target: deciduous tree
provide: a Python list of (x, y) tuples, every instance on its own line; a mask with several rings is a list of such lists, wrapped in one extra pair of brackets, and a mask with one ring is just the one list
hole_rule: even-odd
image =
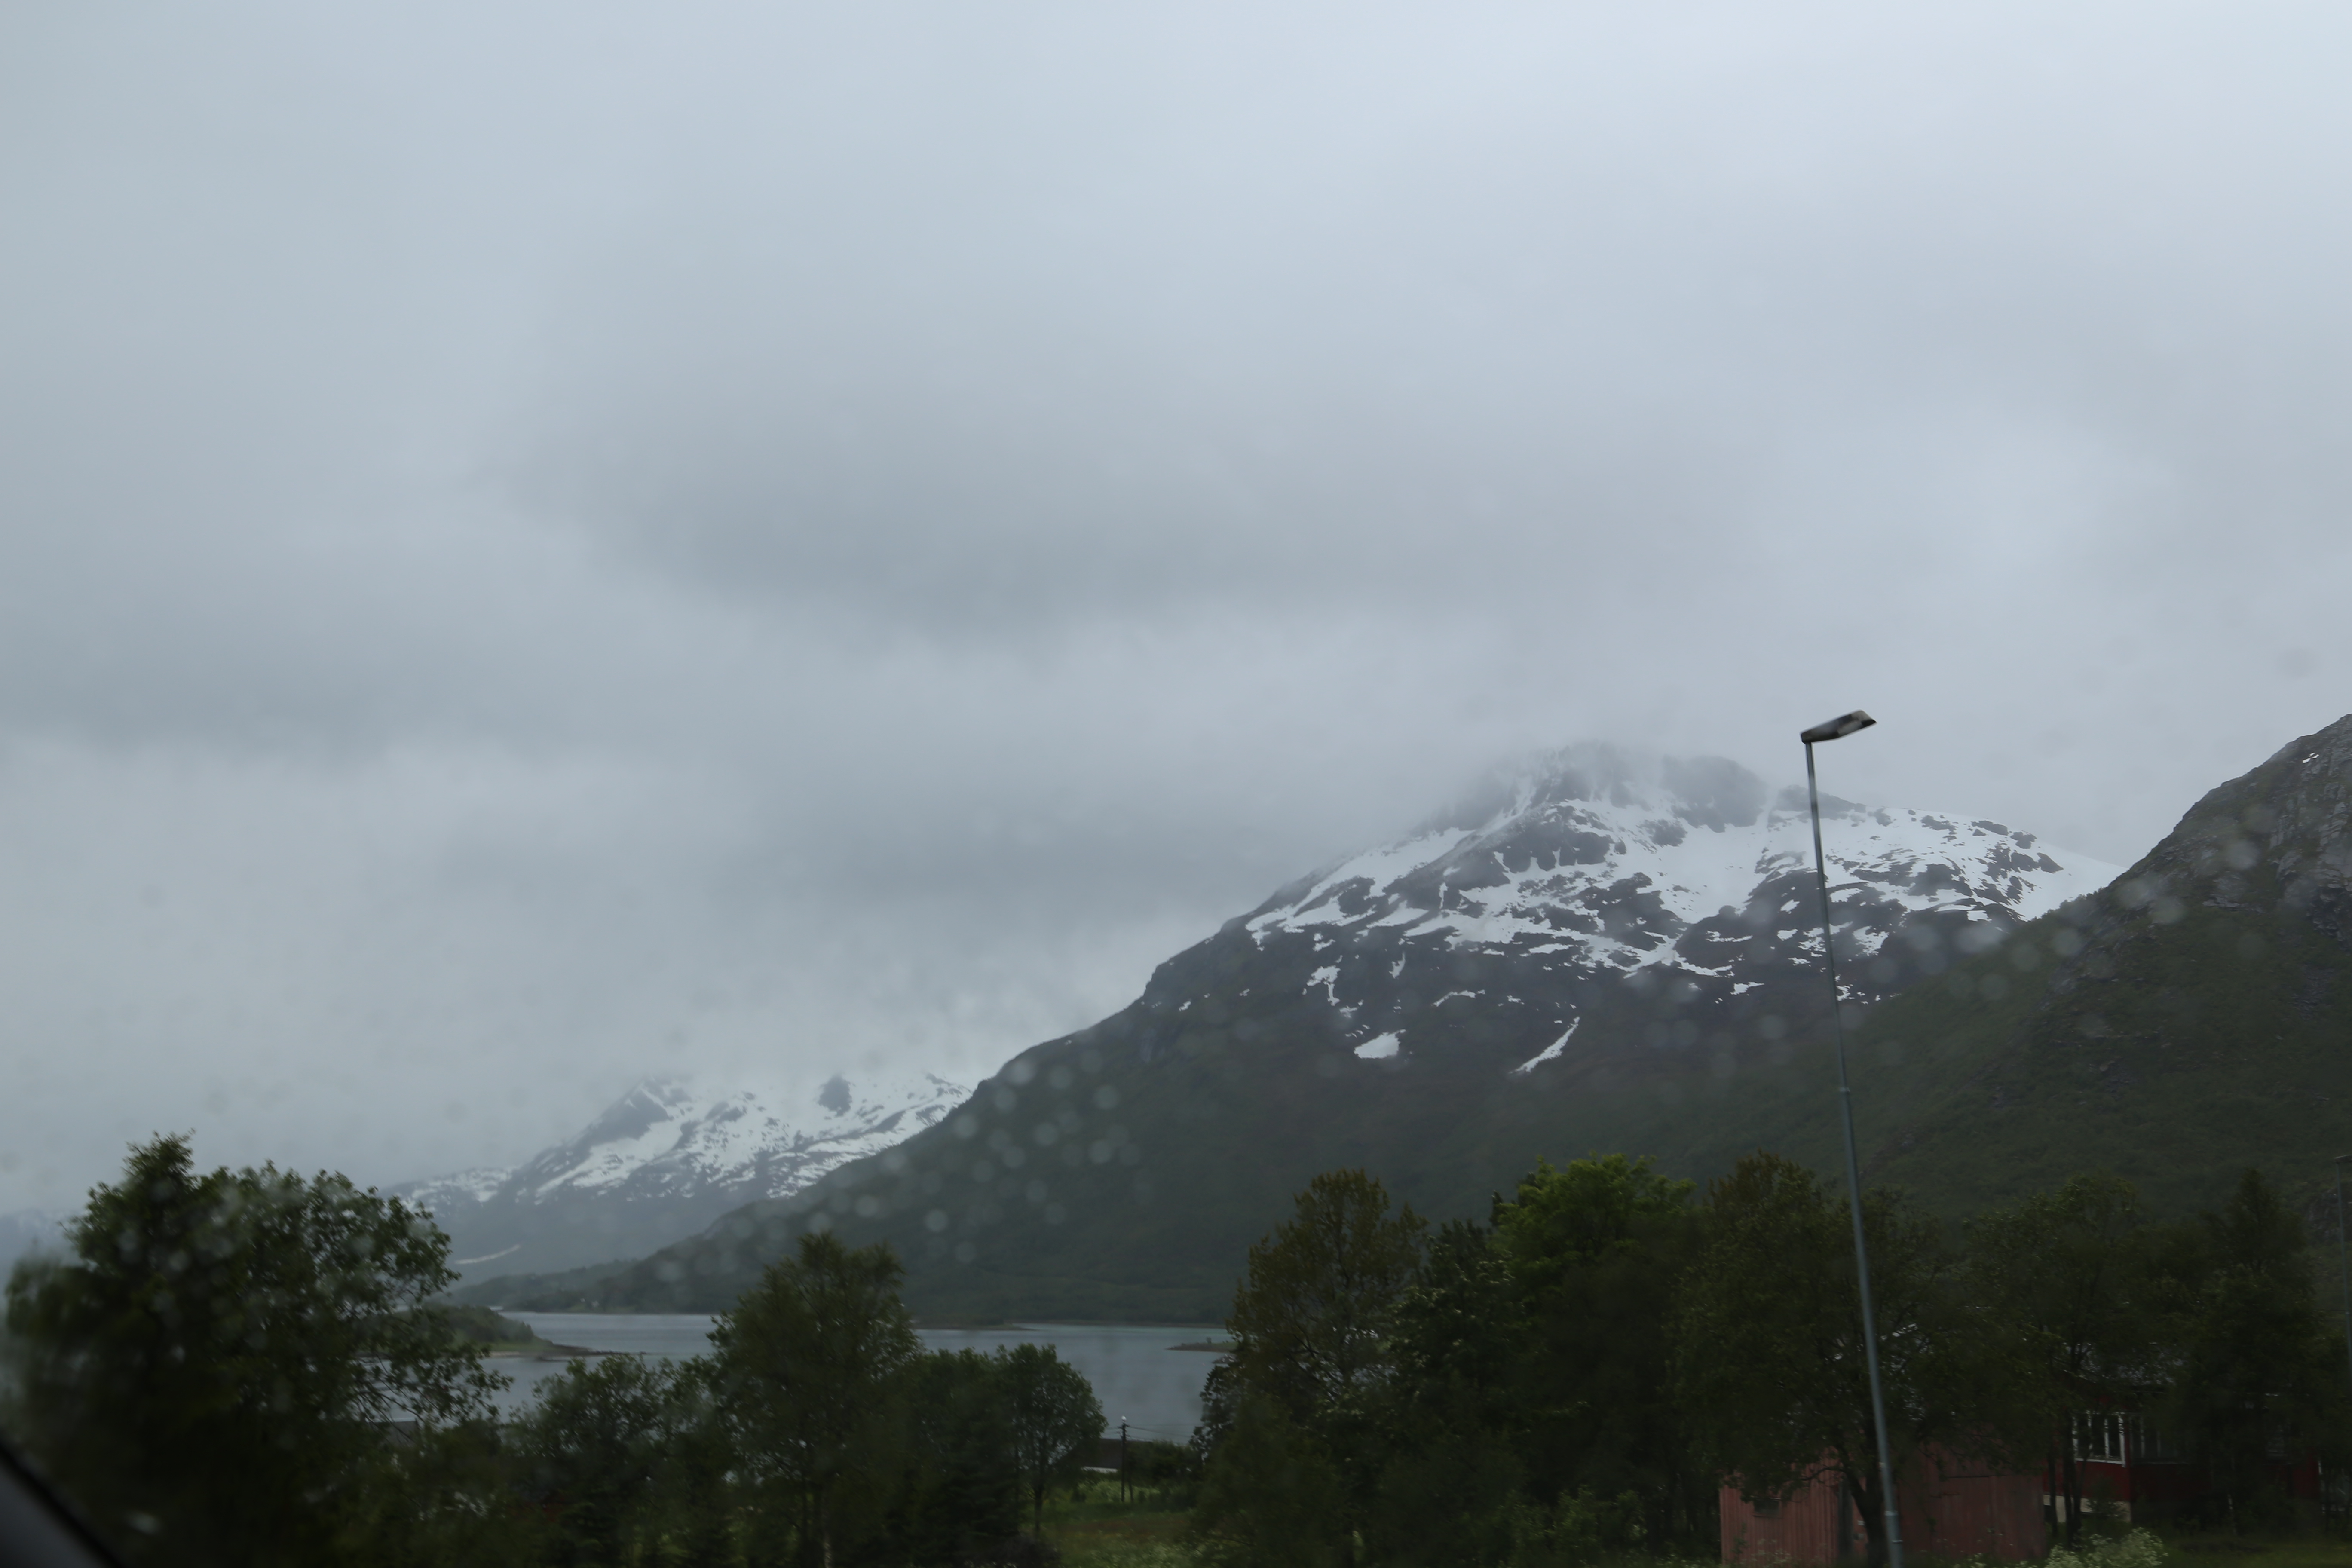
[[(1342, 1542), (1350, 1541), (1379, 1477), (1378, 1410), (1391, 1367), (1391, 1337), (1397, 1304), (1416, 1276), (1427, 1226), (1408, 1206), (1393, 1213), (1382, 1184), (1360, 1170), (1318, 1174), (1296, 1198), (1296, 1215), (1252, 1248), (1227, 1326), (1235, 1344), (1232, 1359), (1236, 1430), (1277, 1406), (1283, 1415), (1283, 1434), (1252, 1437), (1310, 1456), (1294, 1467), (1300, 1475), (1320, 1475), (1318, 1466), (1330, 1466), (1341, 1479), (1348, 1510)], [(1217, 1495), (1241, 1495), (1238, 1479), (1229, 1478), (1204, 1491), (1204, 1507)], [(1210, 1468), (1231, 1464), (1222, 1445)]]
[[(1825, 1473), (1842, 1483), (1863, 1519), (1874, 1565), (1885, 1560), (1885, 1497), (1877, 1465), (1850, 1223), (1844, 1200), (1811, 1172), (1775, 1154), (1750, 1155), (1708, 1189), (1698, 1258), (1685, 1283), (1676, 1323), (1676, 1387), (1699, 1456), (1751, 1498), (1781, 1497)], [(1899, 1466), (1932, 1445), (1980, 1458), (2006, 1439), (1982, 1421), (1988, 1385), (1984, 1324), (1962, 1309), (1955, 1257), (1932, 1224), (1887, 1193), (1866, 1194), (1864, 1214), (1891, 1433)]]
[[(271, 1167), (197, 1173), (185, 1138), (170, 1136), (133, 1148), (120, 1184), (98, 1188), (67, 1232), (68, 1256), (18, 1265), (7, 1288), (7, 1316), (15, 1388), (7, 1423), (134, 1559), (179, 1564), (305, 1563), (374, 1553), (368, 1519), (385, 1510), (383, 1493), (431, 1468), (440, 1434), (487, 1418), (498, 1379), (481, 1369), (478, 1348), (461, 1343), (432, 1300), (451, 1284), (446, 1238), (416, 1212), (327, 1173), (309, 1179)], [(413, 1498), (409, 1511), (470, 1505), (442, 1489)], [(415, 1436), (397, 1436), (393, 1424), (415, 1424)]]
[(576, 1359), (557, 1377), (541, 1384), (534, 1405), (517, 1427), (514, 1444), (533, 1489), (556, 1503), (563, 1556), (568, 1562), (602, 1565), (626, 1562), (644, 1540), (659, 1538), (664, 1484), (684, 1489), (687, 1444), (699, 1413), (691, 1395), (691, 1374), (672, 1363), (614, 1355), (593, 1363)]
[(921, 1357), (906, 1373), (907, 1430), (911, 1441), (909, 1494), (904, 1502), (907, 1544), (919, 1562), (958, 1563), (980, 1561), (1018, 1533), (1021, 1478), (1015, 1459), (1011, 1418), (997, 1361), (975, 1350), (938, 1351)]
[(2304, 1226), (2266, 1178), (2249, 1168), (2223, 1206), (2170, 1232), (2158, 1252), (2172, 1359), (2171, 1392), (2158, 1406), (2205, 1464), (2221, 1519), (2235, 1529), (2267, 1521), (2285, 1505), (2280, 1470), (2311, 1446), (2331, 1444), (2342, 1423), (2341, 1344), (2317, 1300)]
[(1388, 1338), (1397, 1301), (1414, 1279), (1426, 1226), (1409, 1206), (1393, 1214), (1382, 1184), (1360, 1170), (1318, 1174), (1296, 1199), (1296, 1216), (1251, 1248), (1227, 1328), (1234, 1342), (1233, 1359), (1239, 1382), (1282, 1403), (1294, 1420), (1312, 1428), (1326, 1427), (1355, 1412), (1386, 1374), (1391, 1362)]
[(1022, 1344), (1002, 1348), (996, 1352), (997, 1385), (1007, 1417), (1013, 1460), (1033, 1503), (1033, 1533), (1042, 1533), (1042, 1504), (1048, 1487), (1057, 1481), (1070, 1481), (1099, 1446), (1105, 1425), (1102, 1409), (1087, 1379), (1047, 1345)]
[(1192, 1533), (1206, 1556), (1223, 1568), (1334, 1568), (1351, 1560), (1352, 1513), (1342, 1478), (1322, 1442), (1294, 1421), (1281, 1401), (1251, 1390), (1239, 1395), (1229, 1426), (1205, 1468), (1202, 1492), (1192, 1520)]
[(1517, 1374), (1525, 1432), (1520, 1447), (1534, 1490), (1546, 1502), (1582, 1494), (1641, 1499), (1646, 1536), (1661, 1542), (1713, 1538), (1713, 1477), (1694, 1460), (1687, 1424), (1674, 1396), (1673, 1328), (1682, 1280), (1696, 1255), (1699, 1228), (1692, 1183), (1661, 1177), (1646, 1161), (1610, 1155), (1538, 1166), (1494, 1212), (1495, 1246), (1511, 1282), (1527, 1349)]
[(830, 1567), (838, 1538), (877, 1532), (900, 1468), (894, 1461), (894, 1395), (902, 1373), (921, 1352), (910, 1320), (897, 1292), (902, 1267), (885, 1245), (851, 1250), (828, 1233), (803, 1234), (794, 1258), (772, 1265), (712, 1331), (716, 1388), (740, 1461), (758, 1486), (782, 1502), (800, 1563)]
[(2148, 1237), (2134, 1187), (2111, 1173), (2079, 1174), (2055, 1191), (2037, 1194), (2009, 1208), (1987, 1212), (1968, 1226), (1968, 1268), (1973, 1295), (2017, 1350), (2021, 1376), (2012, 1385), (2019, 1396), (2010, 1417), (2021, 1450), (2042, 1438), (2065, 1500), (2065, 1540), (2078, 1540), (2084, 1502), (2078, 1455), (2084, 1411), (2121, 1401), (2137, 1405), (2154, 1396), (2161, 1384)]

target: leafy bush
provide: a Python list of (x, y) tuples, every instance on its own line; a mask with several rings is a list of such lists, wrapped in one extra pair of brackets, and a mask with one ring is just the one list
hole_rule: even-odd
[(2134, 1529), (2119, 1538), (2088, 1542), (2076, 1551), (2062, 1547), (2052, 1550), (2045, 1568), (2161, 1568), (2171, 1560), (2169, 1551), (2154, 1533), (2145, 1529)]

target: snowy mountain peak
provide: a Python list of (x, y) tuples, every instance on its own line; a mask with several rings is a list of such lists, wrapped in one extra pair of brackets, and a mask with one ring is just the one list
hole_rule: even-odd
[[(1821, 948), (1809, 815), (1802, 787), (1776, 790), (1737, 763), (1716, 757), (1645, 759), (1611, 746), (1582, 744), (1501, 773), (1409, 834), (1288, 885), (1235, 925), (1264, 958), (1297, 971), (1292, 989), (1327, 1008), (1338, 1041), (1360, 1059), (1401, 1067), (1435, 1039), (1465, 1037), (1447, 1020), (1478, 1019), (1472, 1035), (1526, 1044), (1512, 1062), (1522, 1077), (1576, 1050), (1599, 1049), (1631, 1027), (1648, 1044), (1779, 1028), (1808, 1009), (1801, 975), (1819, 973)], [(2042, 845), (2033, 834), (1989, 820), (1916, 808), (1867, 806), (1824, 795), (1822, 825), (1843, 994), (1866, 1002), (1943, 969), (1952, 955), (1996, 943), (2013, 926), (2106, 885), (2120, 868)], [(1192, 1005), (1190, 965), (1177, 964), (1157, 978), (1146, 1005), (1177, 1012)]]
[[(1688, 937), (1708, 921), (1780, 929), (1819, 952), (1807, 906), (1812, 850), (1804, 791), (1792, 787), (1775, 795), (1755, 775), (1725, 758), (1666, 759), (1646, 771), (1610, 747), (1563, 752), (1399, 841), (1362, 854), (1278, 894), (1247, 920), (1254, 936), (1284, 930), (1336, 932), (1369, 925), (1439, 937), (1451, 948), (1522, 948), (1533, 953), (1570, 952), (1625, 969), (1670, 963), (1719, 972), (1729, 931), (1706, 932), (1695, 952)], [(2057, 860), (2032, 836), (1993, 822), (1908, 808), (1872, 808), (1825, 796), (1823, 831), (1843, 952), (1873, 956), (1908, 916), (1946, 916), (2010, 926), (2105, 885), (2121, 868), (2075, 855)]]
[(574, 1137), (509, 1173), (503, 1185), (541, 1200), (563, 1189), (630, 1191), (638, 1197), (719, 1187), (741, 1190), (745, 1196), (784, 1196), (844, 1161), (886, 1146), (941, 1118), (969, 1089), (931, 1074), (897, 1079), (849, 1081), (837, 1075), (814, 1093), (746, 1089), (704, 1093), (682, 1077), (642, 1080)]
[(503, 1267), (551, 1269), (604, 1259), (683, 1235), (726, 1209), (751, 1200), (790, 1195), (846, 1162), (884, 1150), (940, 1120), (969, 1096), (969, 1089), (930, 1073), (872, 1079), (835, 1076), (817, 1089), (704, 1090), (684, 1077), (650, 1078), (633, 1087), (573, 1137), (514, 1167), (478, 1168), (390, 1189), (430, 1212), (453, 1238), (454, 1256), (499, 1259)]

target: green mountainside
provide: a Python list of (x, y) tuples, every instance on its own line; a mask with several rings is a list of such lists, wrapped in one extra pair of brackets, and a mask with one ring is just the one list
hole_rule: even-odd
[[(1139, 1002), (1091, 1028), (1024, 1051), (944, 1122), (790, 1199), (745, 1206), (699, 1236), (600, 1279), (492, 1281), (468, 1295), (540, 1309), (674, 1310), (722, 1309), (806, 1226), (827, 1225), (853, 1242), (888, 1241), (907, 1262), (908, 1303), (930, 1319), (1222, 1319), (1245, 1253), (1317, 1171), (1361, 1164), (1431, 1215), (1478, 1215), (1537, 1161), (1614, 1151), (1654, 1156), (1664, 1173), (1706, 1179), (1760, 1146), (1830, 1169), (1836, 1162), (1834, 1080), (1820, 970), (1782, 975), (1741, 1024), (1660, 1049), (1679, 998), (1628, 986), (1570, 1053), (1530, 1072), (1500, 1071), (1465, 1013), (1459, 1050), (1429, 1049), (1368, 1065), (1337, 1058), (1296, 984), (1296, 957), (1255, 942), (1239, 921), (1164, 965)], [(1909, 1187), (1933, 1210), (1955, 1216), (2100, 1166), (2135, 1180), (2160, 1212), (2212, 1203), (2237, 1170), (2252, 1163), (2310, 1200), (2329, 1182), (2327, 1161), (2352, 1140), (2352, 717), (2211, 793), (2114, 886), (2032, 921), (1940, 945), (1936, 925), (1901, 929), (1909, 984), (1864, 1012), (1851, 1043), (1858, 1131), (1871, 1179)]]
[(2105, 1166), (2133, 1179), (2158, 1209), (2179, 1212), (2210, 1201), (2237, 1170), (2253, 1164), (2311, 1201), (2333, 1235), (2331, 1159), (2352, 1150), (2352, 718), (2290, 745), (2259, 768), (2208, 795), (2159, 845), (2102, 895), (2018, 932), (2002, 949), (1885, 1004), (1864, 1030), (1872, 1049), (1894, 1069), (1874, 1073), (1871, 1175), (1908, 1186), (1947, 1213), (2004, 1200), (2089, 1166)]

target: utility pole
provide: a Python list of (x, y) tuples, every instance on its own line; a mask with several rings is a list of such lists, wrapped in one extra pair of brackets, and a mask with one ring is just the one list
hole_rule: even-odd
[(1122, 1416), (1120, 1424), (1121, 1428), (1120, 1446), (1120, 1472), (1122, 1502), (1130, 1501), (1129, 1478), (1129, 1419)]

